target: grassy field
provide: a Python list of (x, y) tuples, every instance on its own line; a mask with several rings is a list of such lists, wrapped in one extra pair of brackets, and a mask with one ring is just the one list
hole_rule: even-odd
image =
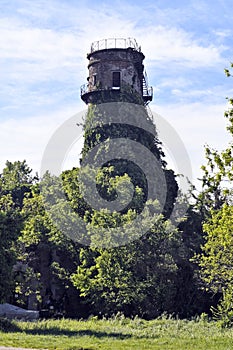
[(44, 320), (36, 322), (13, 322), (13, 327), (6, 332), (0, 331), (0, 345), (5, 346), (19, 346), (27, 348), (70, 350), (109, 350), (113, 349), (118, 350), (124, 349), (141, 350), (159, 349), (174, 350), (189, 350), (204, 349), (229, 350), (233, 349), (233, 329), (222, 329), (218, 327), (216, 323), (204, 321), (192, 321), (165, 319), (147, 321), (136, 318), (132, 320), (120, 316), (106, 320), (98, 320), (94, 318), (84, 321), (69, 320), (65, 319), (57, 320)]

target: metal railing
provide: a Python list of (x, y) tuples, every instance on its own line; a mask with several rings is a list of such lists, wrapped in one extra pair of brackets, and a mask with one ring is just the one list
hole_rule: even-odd
[(95, 91), (105, 90), (105, 89), (95, 85), (90, 84), (92, 83), (86, 83), (88, 84), (83, 84), (80, 88), (80, 90), (81, 96), (87, 93)]
[(148, 101), (151, 101), (153, 97), (153, 90), (152, 86), (149, 86), (148, 84), (148, 80), (146, 70), (143, 75), (142, 83), (143, 89), (143, 96), (146, 100), (148, 97)]
[(88, 84), (83, 84), (80, 88), (80, 92), (81, 96), (82, 96), (87, 93), (92, 92), (107, 90), (110, 90), (114, 88), (110, 87), (106, 88), (95, 85), (90, 84), (92, 83), (86, 83)]
[[(80, 95), (82, 96), (88, 93), (94, 92), (97, 91), (101, 91), (114, 90), (114, 87), (109, 87), (103, 88), (91, 85), (90, 83), (86, 84), (83, 84), (80, 88)], [(153, 96), (153, 88), (148, 86), (147, 86), (143, 88), (143, 90), (142, 97), (145, 102), (146, 105), (152, 100)], [(124, 91), (124, 88), (119, 88), (119, 90)]]
[(143, 89), (143, 97), (151, 97), (152, 100), (153, 96), (153, 87), (151, 86), (147, 86), (147, 88), (145, 89)]
[(80, 88), (80, 90), (81, 96), (88, 92), (89, 85), (87, 84), (83, 84)]
[(122, 48), (126, 49), (127, 48), (132, 48), (140, 52), (141, 52), (141, 48), (138, 44), (134, 38), (107, 38), (109, 39), (104, 39), (97, 41), (96, 41), (91, 44), (91, 53), (95, 52), (95, 51), (107, 49), (116, 48)]

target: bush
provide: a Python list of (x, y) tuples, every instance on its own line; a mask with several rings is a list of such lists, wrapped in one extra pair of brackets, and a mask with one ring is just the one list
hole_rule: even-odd
[(17, 331), (19, 330), (17, 326), (14, 323), (7, 319), (2, 317), (0, 317), (0, 331), (7, 332), (12, 332)]
[(233, 288), (232, 286), (228, 286), (228, 288), (224, 290), (223, 291), (223, 295), (222, 299), (219, 303), (216, 308), (212, 307), (211, 311), (213, 315), (213, 319), (217, 321), (219, 326), (222, 328), (231, 327), (233, 326)]

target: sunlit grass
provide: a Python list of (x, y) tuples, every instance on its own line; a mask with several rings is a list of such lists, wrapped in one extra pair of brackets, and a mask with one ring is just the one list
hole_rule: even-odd
[(233, 329), (221, 329), (215, 322), (199, 321), (195, 320), (191, 321), (181, 320), (163, 319), (150, 321), (146, 321), (138, 318), (130, 319), (119, 316), (106, 320), (97, 320), (95, 317), (85, 321), (69, 320), (65, 319), (57, 320), (44, 320), (36, 322), (18, 322), (14, 321), (15, 328), (13, 332), (0, 332), (0, 345), (9, 346), (22, 346), (27, 348), (70, 350), (79, 350), (100, 349), (107, 350), (114, 349), (118, 350), (125, 349), (143, 349), (147, 350), (152, 349), (180, 349), (188, 350), (203, 349), (229, 350), (232, 349), (233, 339)]

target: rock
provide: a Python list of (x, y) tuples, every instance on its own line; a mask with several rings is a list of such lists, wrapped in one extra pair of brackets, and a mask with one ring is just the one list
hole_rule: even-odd
[(39, 317), (39, 311), (27, 310), (7, 303), (3, 303), (5, 304), (0, 304), (0, 317), (5, 317), (9, 319), (14, 319), (33, 320), (37, 320)]

